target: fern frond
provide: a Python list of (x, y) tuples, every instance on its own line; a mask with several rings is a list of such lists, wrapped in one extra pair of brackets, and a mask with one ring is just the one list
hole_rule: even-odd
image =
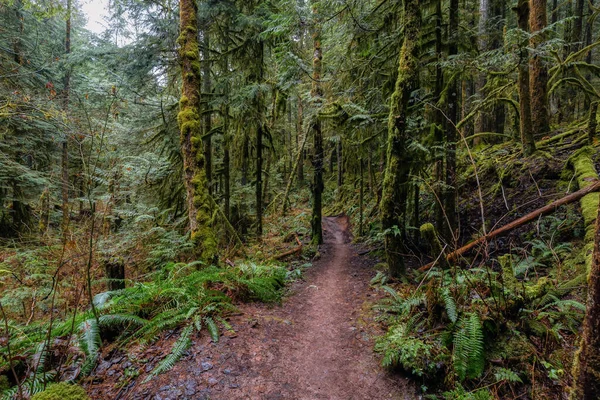
[(181, 357), (185, 354), (186, 350), (190, 347), (192, 342), (190, 337), (193, 329), (193, 325), (188, 325), (181, 333), (180, 337), (178, 339), (173, 345), (170, 354), (160, 361), (154, 369), (142, 383), (146, 383), (154, 377), (166, 371), (170, 370)]
[(219, 331), (217, 326), (214, 320), (210, 317), (205, 317), (204, 320), (212, 340), (216, 343), (219, 341)]

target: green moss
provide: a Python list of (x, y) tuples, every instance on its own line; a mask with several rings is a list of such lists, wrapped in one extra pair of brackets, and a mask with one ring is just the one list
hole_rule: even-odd
[(0, 375), (0, 392), (2, 392), (10, 388), (10, 384), (7, 376), (5, 375)]
[[(588, 146), (576, 151), (568, 161), (568, 165), (574, 170), (577, 182), (580, 189), (586, 188), (599, 178), (592, 157), (595, 153), (595, 148)], [(586, 242), (593, 241), (594, 233), (594, 226), (597, 214), (600, 198), (598, 193), (591, 193), (583, 197), (580, 201), (585, 228), (585, 238)]]
[(527, 299), (531, 300), (539, 298), (546, 294), (550, 290), (554, 287), (553, 282), (546, 277), (541, 277), (535, 284), (526, 285), (525, 290), (525, 295)]
[(68, 384), (63, 382), (64, 383), (59, 383), (50, 385), (44, 391), (33, 396), (30, 400), (90, 400), (85, 390), (81, 386)]

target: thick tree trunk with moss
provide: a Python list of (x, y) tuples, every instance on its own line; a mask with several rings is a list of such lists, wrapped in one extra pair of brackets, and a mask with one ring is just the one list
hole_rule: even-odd
[(399, 277), (405, 274), (405, 268), (402, 256), (402, 237), (398, 232), (403, 216), (403, 210), (406, 210), (406, 205), (402, 203), (406, 200), (409, 180), (410, 164), (407, 158), (407, 134), (406, 130), (409, 100), (419, 71), (418, 59), (419, 49), (418, 45), (420, 30), (420, 1), (404, 0), (404, 37), (399, 59), (398, 75), (390, 103), (390, 110), (388, 124), (387, 155), (387, 164), (384, 177), (382, 198), (380, 207), (381, 211), (382, 226), (384, 233), (385, 251), (390, 273), (394, 277)]
[(575, 357), (573, 373), (574, 381), (571, 395), (571, 399), (576, 400), (596, 400), (600, 394), (600, 218), (596, 218), (594, 241), (594, 246), (591, 267), (588, 278), (588, 288), (586, 308), (586, 316), (584, 320), (583, 331), (579, 350)]
[(202, 259), (213, 262), (217, 254), (217, 241), (211, 226), (212, 210), (207, 184), (206, 167), (203, 151), (202, 128), (200, 110), (201, 69), (199, 55), (199, 45), (197, 25), (197, 5), (195, 0), (180, 0), (180, 35), (178, 39), (179, 48), (179, 58), (182, 74), (182, 96), (180, 100), (180, 111), (178, 115), (178, 121), (180, 129), (180, 142), (182, 150), (184, 173), (184, 183), (186, 190), (189, 222), (192, 238), (197, 245)]
[[(526, 48), (522, 48), (520, 56), (518, 82), (520, 113), (520, 132), (523, 149), (526, 156), (532, 155), (536, 151), (531, 118), (531, 99), (529, 81), (529, 69), (528, 52)], [(529, 0), (519, 0), (515, 10), (517, 14), (518, 27), (525, 32), (529, 31)]]
[(530, 43), (535, 52), (530, 61), (530, 85), (532, 125), (535, 134), (544, 135), (550, 132), (549, 120), (547, 87), (548, 77), (548, 71), (543, 59), (538, 52), (545, 39), (545, 35), (541, 31), (547, 27), (547, 4), (546, 0), (529, 0), (530, 12), (529, 19), (531, 32), (533, 33)]
[[(324, 189), (323, 174), (323, 142), (321, 122), (316, 114), (312, 125), (314, 150), (313, 161), (314, 174), (312, 187), (313, 197), (313, 204), (311, 221), (312, 235), (312, 242), (315, 244), (323, 244), (322, 223), (322, 193)], [(321, 28), (317, 6), (313, 6), (313, 43), (314, 47), (313, 56), (313, 78), (311, 94), (315, 107), (320, 108), (322, 101), (323, 94), (321, 85), (322, 65)]]
[[(212, 128), (212, 115), (208, 102), (204, 102), (204, 108), (203, 112), (204, 122), (204, 153), (206, 176), (208, 184), (209, 195), (213, 193), (212, 155), (212, 140), (210, 135), (208, 135)], [(203, 77), (202, 82), (203, 88), (203, 92), (210, 96), (212, 90), (211, 79), (210, 48), (209, 23), (205, 23), (203, 27), (202, 59), (202, 67)]]

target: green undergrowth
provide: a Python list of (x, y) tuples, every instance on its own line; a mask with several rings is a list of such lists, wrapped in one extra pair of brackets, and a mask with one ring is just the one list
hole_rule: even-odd
[[(286, 280), (299, 277), (297, 271), (288, 271), (285, 267), (247, 262), (232, 266), (220, 267), (204, 265), (200, 262), (186, 263), (170, 263), (159, 271), (151, 274), (145, 282), (138, 282), (124, 289), (101, 293), (93, 297), (97, 316), (90, 310), (61, 321), (55, 321), (48, 340), (48, 325), (43, 323), (24, 325), (9, 321), (10, 347), (14, 359), (15, 354), (19, 355), (19, 361), (13, 361), (13, 367), (20, 371), (26, 370), (27, 379), (21, 385), (27, 393), (33, 394), (41, 391), (48, 382), (52, 382), (56, 378), (57, 360), (49, 355), (62, 352), (71, 367), (80, 371), (76, 376), (71, 376), (69, 380), (76, 380), (92, 373), (99, 359), (102, 346), (109, 343), (125, 348), (133, 343), (149, 344), (157, 340), (163, 332), (177, 329), (180, 333), (169, 354), (155, 365), (147, 380), (171, 368), (185, 353), (190, 346), (194, 335), (207, 333), (215, 343), (219, 340), (220, 330), (232, 330), (226, 319), (228, 313), (236, 310), (235, 302), (246, 301), (279, 302)], [(7, 345), (0, 348), (0, 376), (12, 377)], [(18, 397), (18, 387), (14, 385), (4, 391), (1, 398), (9, 399)], [(52, 343), (51, 349), (47, 349), (46, 343)]]
[(415, 377), (424, 393), (432, 399), (467, 399), (504, 398), (514, 393), (527, 394), (534, 390), (541, 393), (555, 390), (557, 385), (566, 385), (572, 354), (572, 347), (586, 308), (581, 302), (581, 288), (585, 283), (585, 267), (581, 249), (558, 245), (550, 247), (540, 242), (531, 244), (517, 253), (496, 258), (477, 268), (463, 269), (454, 266), (446, 270), (435, 268), (420, 276), (415, 276), (415, 284), (379, 285), (386, 280), (379, 275), (376, 285), (388, 295), (376, 306), (382, 321), (387, 327), (387, 333), (376, 340), (375, 350), (381, 354), (383, 366), (402, 369)]
[[(371, 283), (387, 295), (376, 307), (387, 332), (376, 340), (375, 350), (381, 355), (382, 365), (408, 373), (420, 387), (425, 397), (431, 399), (557, 398), (568, 390), (571, 380), (570, 371), (585, 311), (586, 263), (590, 255), (589, 247), (590, 227), (595, 219), (587, 209), (597, 211), (598, 194), (592, 194), (580, 202), (563, 206), (555, 212), (494, 241), (483, 254), (471, 253), (454, 265), (439, 265), (424, 273), (413, 269), (404, 283), (391, 283), (380, 271)], [(510, 215), (515, 211), (524, 215), (517, 207), (532, 199), (543, 205), (567, 192), (572, 193), (597, 178), (593, 160), (596, 149), (584, 148), (571, 154), (538, 150), (530, 159), (523, 158), (515, 145), (500, 144), (483, 148), (474, 154), (487, 219), (503, 219), (502, 225), (516, 218)], [(459, 178), (462, 192), (477, 200), (477, 184), (473, 165), (461, 165), (463, 173)], [(432, 215), (424, 208), (423, 220), (431, 220)], [(548, 198), (539, 200), (540, 189)], [(462, 214), (471, 215), (460, 205)]]

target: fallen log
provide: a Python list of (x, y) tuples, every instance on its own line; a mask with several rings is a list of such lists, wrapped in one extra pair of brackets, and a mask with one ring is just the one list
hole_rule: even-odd
[[(486, 242), (496, 237), (532, 221), (541, 216), (553, 213), (561, 206), (574, 202), (591, 193), (600, 191), (600, 180), (597, 180), (588, 186), (580, 190), (553, 202), (522, 217), (475, 240), (447, 255), (446, 258), (449, 262), (455, 261), (460, 256), (468, 252), (477, 246)], [(419, 271), (426, 271), (434, 267), (435, 261), (419, 268)]]
[(299, 253), (303, 250), (303, 245), (297, 235), (295, 235), (296, 242), (298, 243), (298, 247), (297, 247), (286, 252), (280, 254), (273, 257), (274, 260), (278, 260), (294, 254)]

